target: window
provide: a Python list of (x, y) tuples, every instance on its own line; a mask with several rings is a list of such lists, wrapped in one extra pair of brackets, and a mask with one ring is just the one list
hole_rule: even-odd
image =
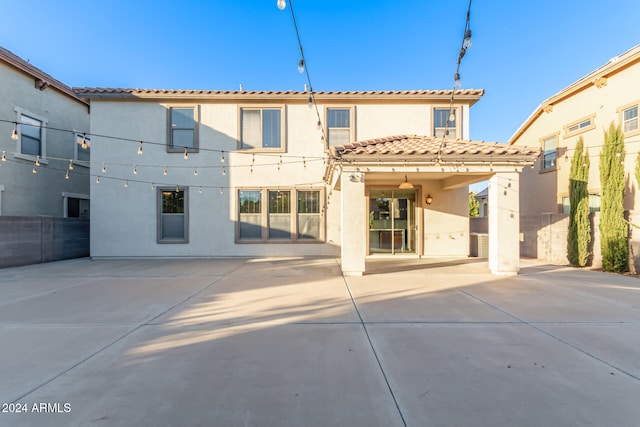
[(261, 225), (262, 219), (261, 191), (239, 191), (239, 239), (262, 239), (262, 229)]
[(158, 199), (157, 238), (158, 243), (188, 243), (188, 188), (158, 188)]
[(327, 137), (329, 146), (345, 145), (351, 142), (351, 110), (349, 109), (327, 108), (327, 125), (328, 133)]
[[(596, 194), (589, 194), (589, 208), (590, 212), (600, 212), (600, 195)], [(570, 214), (570, 200), (569, 196), (563, 196), (562, 199), (562, 213), (566, 214)]]
[(190, 152), (198, 152), (198, 125), (199, 121), (198, 108), (190, 106), (188, 107), (170, 107), (168, 110), (168, 121), (169, 125), (168, 134), (168, 141), (167, 152), (184, 152), (185, 148)]
[(638, 120), (638, 105), (634, 106), (623, 110), (622, 115), (623, 113), (623, 132), (626, 133), (637, 131), (639, 127)]
[(282, 135), (282, 124), (281, 109), (261, 109), (241, 108), (241, 135), (240, 137), (242, 149), (279, 149), (283, 148)]
[(595, 128), (595, 115), (589, 117), (583, 118), (564, 127), (564, 136), (567, 137), (575, 135)]
[(16, 157), (31, 161), (39, 157), (41, 162), (47, 164), (46, 157), (46, 128), (47, 120), (44, 118), (17, 107), (15, 109), (17, 115), (18, 131), (19, 135), (16, 148)]
[(434, 125), (433, 134), (436, 137), (446, 137), (448, 139), (454, 139), (458, 137), (457, 121), (457, 109), (441, 108), (435, 108), (433, 111), (433, 121)]
[[(322, 241), (322, 225), (321, 190), (249, 190), (238, 190), (238, 219), (237, 234), (239, 242), (315, 242)], [(266, 208), (263, 208), (262, 199), (267, 201)]]
[(269, 202), (268, 229), (268, 239), (291, 239), (291, 208), (290, 191), (268, 191)]
[(90, 218), (90, 204), (89, 195), (85, 194), (72, 193), (62, 192), (63, 202), (63, 210), (65, 218), (83, 218), (87, 219)]
[(553, 135), (542, 140), (543, 155), (542, 170), (548, 170), (555, 169), (557, 164), (557, 135)]
[(320, 240), (320, 234), (321, 219), (320, 214), (320, 191), (316, 190), (309, 190), (307, 191), (298, 191), (297, 194), (298, 198), (297, 203), (297, 238), (300, 239)]
[(84, 133), (77, 132), (75, 133), (74, 150), (74, 160), (78, 162), (79, 165), (89, 167), (90, 163), (91, 138)]

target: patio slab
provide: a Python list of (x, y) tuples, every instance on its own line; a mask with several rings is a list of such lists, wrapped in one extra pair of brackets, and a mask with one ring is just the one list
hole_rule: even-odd
[[(367, 260), (366, 276), (343, 278), (336, 259), (269, 258), (252, 260), (75, 260), (0, 270), (0, 396), (4, 403), (28, 404), (29, 413), (0, 413), (0, 426), (169, 425), (291, 426), (556, 425), (568, 426), (601, 425), (636, 426), (640, 411), (636, 396), (640, 396), (640, 281), (633, 278), (545, 265), (525, 260), (520, 276), (506, 278), (489, 275), (485, 263), (475, 260)], [(48, 413), (35, 413), (32, 404), (43, 404)]]

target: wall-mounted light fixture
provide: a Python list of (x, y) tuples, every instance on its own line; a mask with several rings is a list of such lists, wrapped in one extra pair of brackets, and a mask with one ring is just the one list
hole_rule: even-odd
[(433, 197), (429, 194), (428, 194), (425, 199), (425, 202), (427, 205), (431, 205), (433, 201)]

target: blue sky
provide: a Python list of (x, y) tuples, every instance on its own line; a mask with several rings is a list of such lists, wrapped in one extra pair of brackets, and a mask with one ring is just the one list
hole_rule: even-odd
[[(235, 90), (242, 84), (245, 90), (302, 90), (307, 79), (297, 72), (299, 51), (289, 8), (279, 11), (274, 0), (222, 0), (182, 1), (121, 0), (101, 1), (73, 0), (4, 0), (0, 44), (70, 86)], [(584, 0), (474, 0), (471, 12), (473, 44), (461, 64), (462, 88), (485, 88), (486, 94), (471, 110), (471, 139), (506, 142), (521, 123), (546, 98), (640, 42), (637, 20), (640, 15), (639, 0), (614, 0), (607, 2)], [(359, 1), (297, 0), (293, 3), (314, 90), (370, 90), (451, 89), (469, 0), (375, 0)]]

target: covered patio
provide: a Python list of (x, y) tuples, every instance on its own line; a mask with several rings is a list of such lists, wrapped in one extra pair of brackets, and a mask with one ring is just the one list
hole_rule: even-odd
[(338, 195), (341, 208), (340, 220), (341, 234), (341, 264), (344, 275), (357, 276), (365, 273), (367, 256), (392, 255), (404, 255), (418, 257), (468, 257), (469, 251), (468, 185), (489, 180), (489, 269), (493, 275), (516, 275), (519, 269), (519, 175), (523, 168), (532, 165), (541, 152), (538, 148), (506, 146), (502, 144), (465, 140), (454, 140), (414, 135), (402, 135), (356, 142), (330, 148), (330, 157), (325, 172), (325, 179), (330, 185), (330, 200)]

